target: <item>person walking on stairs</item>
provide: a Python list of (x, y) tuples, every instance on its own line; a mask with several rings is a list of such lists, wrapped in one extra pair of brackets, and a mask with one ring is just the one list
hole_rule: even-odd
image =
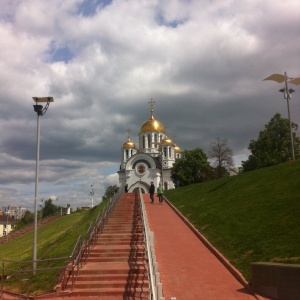
[(157, 187), (157, 192), (159, 200), (159, 203), (162, 204), (163, 204), (163, 197), (164, 191), (160, 183), (158, 189)]
[(149, 189), (150, 196), (151, 202), (152, 203), (154, 203), (154, 198), (155, 188), (153, 183), (152, 181)]

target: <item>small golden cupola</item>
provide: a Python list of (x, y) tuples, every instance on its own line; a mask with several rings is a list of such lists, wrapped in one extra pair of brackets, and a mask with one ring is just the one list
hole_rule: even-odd
[(129, 129), (127, 130), (128, 134), (128, 138), (127, 141), (123, 143), (123, 147), (121, 148), (128, 148), (126, 149), (131, 148), (136, 148), (134, 142), (132, 142), (130, 138), (131, 130)]
[(130, 137), (125, 143), (124, 141), (123, 148), (136, 148), (134, 143), (130, 140)]
[(124, 168), (126, 164), (126, 163), (131, 157), (137, 153), (137, 150), (135, 145), (134, 142), (131, 141), (130, 136), (131, 130), (129, 129), (127, 130), (128, 134), (128, 138), (127, 141), (123, 143), (122, 150), (122, 159), (121, 168)]
[(162, 140), (161, 142), (163, 154), (163, 161), (164, 167), (171, 168), (174, 162), (175, 158), (175, 153), (174, 149), (175, 145), (173, 141), (169, 138), (168, 139), (167, 134)]
[(174, 146), (175, 145), (171, 139), (166, 136), (161, 142), (163, 145)]
[(176, 136), (174, 136), (174, 147), (175, 159), (181, 158), (182, 154), (181, 152), (181, 148), (178, 146), (177, 145), (175, 141)]
[(174, 143), (175, 147), (174, 146), (175, 153), (181, 153), (181, 151), (180, 147), (175, 144)]

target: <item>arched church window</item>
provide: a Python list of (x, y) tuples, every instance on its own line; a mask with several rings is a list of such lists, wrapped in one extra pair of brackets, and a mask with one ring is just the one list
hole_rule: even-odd
[(151, 134), (149, 134), (148, 137), (148, 148), (151, 148), (152, 146), (151, 138)]

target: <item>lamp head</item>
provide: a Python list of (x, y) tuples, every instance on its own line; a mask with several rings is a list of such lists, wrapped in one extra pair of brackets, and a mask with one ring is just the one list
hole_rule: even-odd
[[(36, 104), (34, 106), (33, 104), (34, 110), (38, 116), (41, 116), (45, 114), (49, 106), (50, 102), (54, 102), (54, 101), (53, 97), (49, 97), (49, 96), (47, 97), (32, 97)], [(46, 103), (45, 107), (43, 108), (44, 107), (40, 104), (37, 103)]]
[(53, 97), (32, 97), (32, 98), (36, 103), (40, 103), (45, 102), (43, 103), (47, 102), (46, 103), (50, 102), (54, 102), (54, 101)]
[(291, 93), (295, 92), (295, 90), (291, 89), (289, 89), (289, 93), (291, 94)]
[(41, 105), (35, 104), (37, 105), (33, 105), (34, 109), (34, 110), (38, 115), (42, 115), (43, 113), (43, 106)]

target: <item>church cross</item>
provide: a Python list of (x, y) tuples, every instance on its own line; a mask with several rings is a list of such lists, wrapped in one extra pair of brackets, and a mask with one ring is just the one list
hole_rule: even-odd
[(153, 119), (154, 107), (155, 102), (151, 97), (151, 99), (148, 103), (150, 104), (151, 112), (151, 119)]
[(129, 127), (127, 130), (128, 136), (128, 140), (130, 140), (131, 129)]

